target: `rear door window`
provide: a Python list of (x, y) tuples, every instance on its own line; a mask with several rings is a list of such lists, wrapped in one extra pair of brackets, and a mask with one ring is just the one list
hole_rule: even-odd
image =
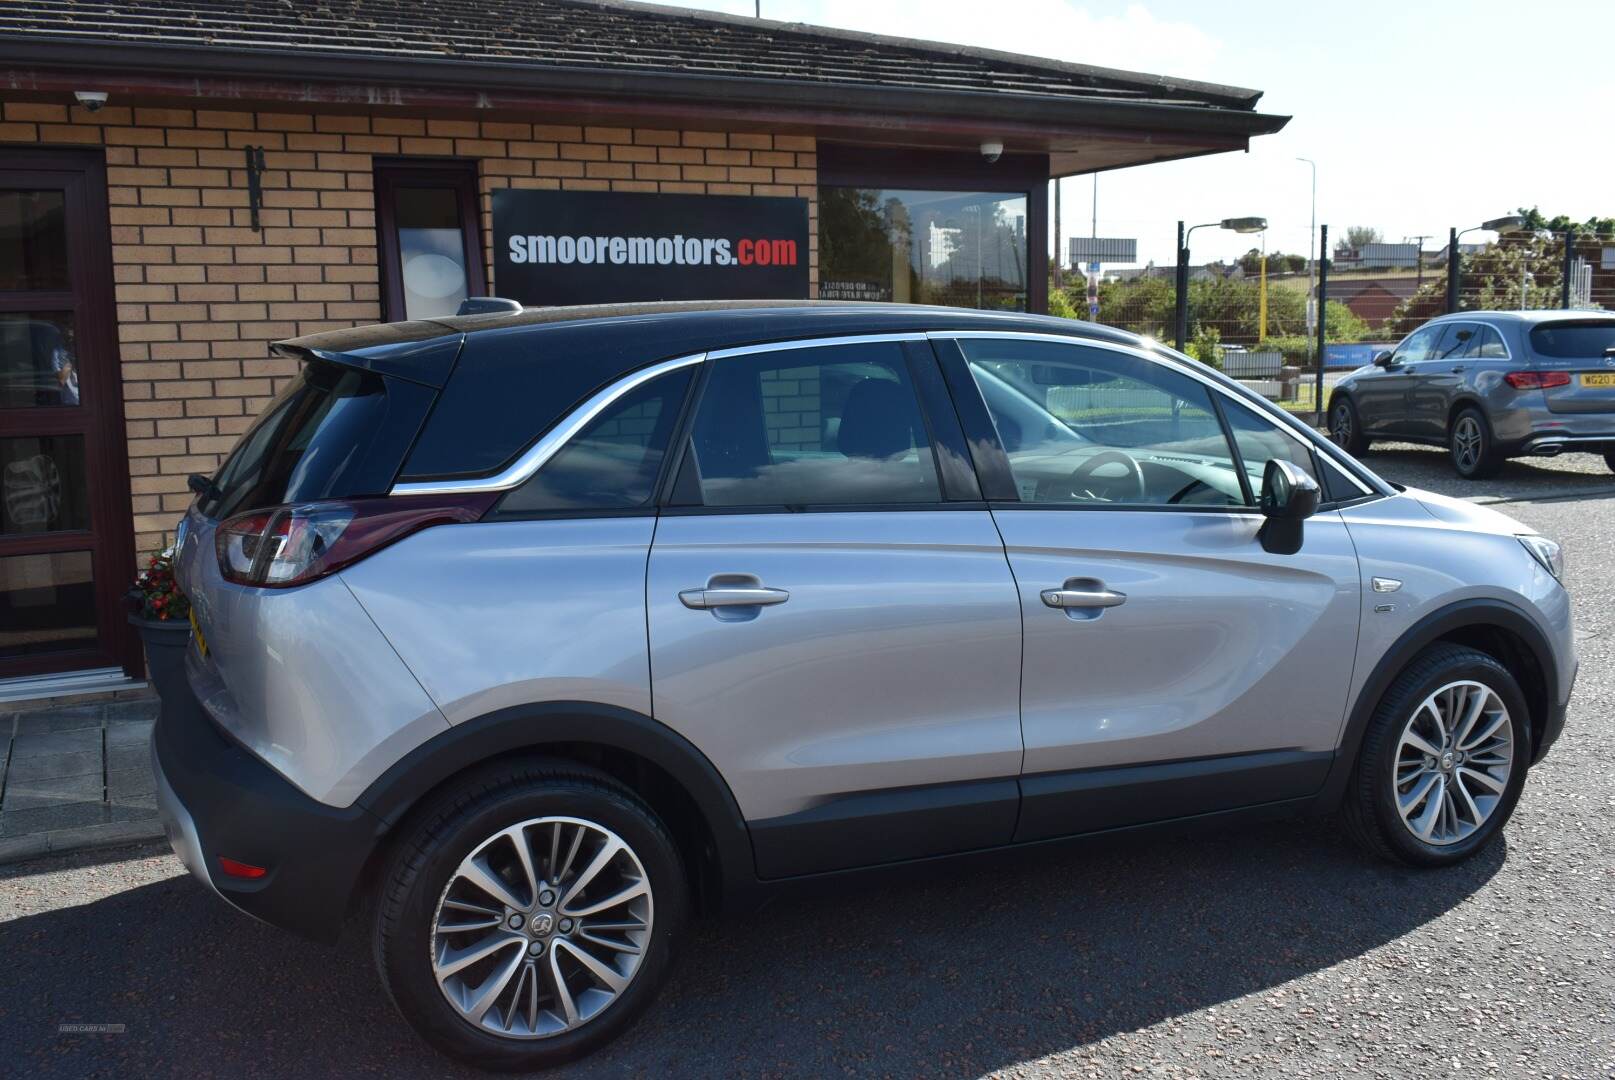
[(869, 342), (832, 346), (789, 349), (715, 359), (693, 421), (688, 467), (694, 470), (701, 504), (710, 507), (849, 505), (940, 502), (941, 490), (925, 422), (900, 342)]
[(1473, 324), (1451, 323), (1446, 325), (1430, 356), (1434, 360), (1453, 360), (1465, 358), (1469, 353), (1476, 336), (1477, 327)]

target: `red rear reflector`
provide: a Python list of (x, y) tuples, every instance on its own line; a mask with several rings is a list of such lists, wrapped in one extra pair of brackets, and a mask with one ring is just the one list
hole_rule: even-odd
[(227, 875), (234, 877), (248, 879), (255, 879), (262, 878), (267, 872), (265, 868), (260, 867), (241, 862), (224, 856), (219, 856), (218, 861), (223, 872)]
[(1539, 372), (1535, 371), (1519, 371), (1507, 373), (1503, 378), (1514, 389), (1543, 389), (1570, 385), (1571, 379), (1569, 373), (1560, 371)]

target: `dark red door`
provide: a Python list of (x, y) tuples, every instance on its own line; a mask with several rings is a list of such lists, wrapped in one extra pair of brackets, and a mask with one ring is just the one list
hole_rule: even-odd
[(111, 281), (104, 162), (99, 152), (9, 150), (0, 162), (0, 678), (115, 666), (138, 671), (139, 653), (118, 600), (134, 574), (132, 525)]

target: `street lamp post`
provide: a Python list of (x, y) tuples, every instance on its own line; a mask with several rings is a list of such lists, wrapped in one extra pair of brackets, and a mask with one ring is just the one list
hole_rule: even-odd
[(1268, 301), (1267, 280), (1266, 229), (1261, 232), (1261, 250), (1259, 272), (1258, 344), (1265, 343)]
[(1262, 232), (1267, 228), (1267, 220), (1262, 217), (1225, 218), (1218, 222), (1204, 223), (1190, 227), (1185, 231), (1183, 221), (1178, 221), (1178, 241), (1175, 300), (1175, 346), (1179, 352), (1184, 350), (1187, 334), (1187, 301), (1189, 269), (1189, 239), (1195, 229), (1206, 227), (1217, 227), (1243, 234)]
[[(1459, 239), (1471, 231), (1500, 231), (1515, 228), (1524, 223), (1524, 219), (1516, 215), (1508, 215), (1486, 221), (1479, 225), (1461, 231), (1454, 228), (1449, 230), (1447, 314), (1458, 311), (1459, 295), (1461, 284), (1461, 270), (1459, 248)], [(1522, 282), (1522, 298), (1524, 287)]]
[(1311, 222), (1309, 228), (1308, 272), (1309, 276), (1307, 326), (1309, 333), (1313, 328), (1313, 323), (1316, 317), (1317, 294), (1316, 289), (1316, 236), (1317, 232), (1316, 211), (1317, 168), (1314, 160), (1297, 156), (1296, 160), (1309, 164), (1311, 171)]

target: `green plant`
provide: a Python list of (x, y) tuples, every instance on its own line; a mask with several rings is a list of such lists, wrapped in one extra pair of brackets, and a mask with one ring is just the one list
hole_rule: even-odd
[(1052, 316), (1069, 319), (1078, 319), (1083, 317), (1074, 304), (1069, 293), (1064, 289), (1051, 288), (1049, 293), (1048, 314)]
[(191, 603), (180, 589), (174, 575), (173, 562), (174, 551), (170, 548), (150, 556), (145, 568), (138, 575), (130, 596), (142, 617), (155, 620), (182, 620), (189, 617)]
[(1186, 353), (1202, 363), (1217, 370), (1222, 370), (1221, 333), (1216, 327), (1203, 324), (1196, 324), (1193, 336), (1186, 344)]

